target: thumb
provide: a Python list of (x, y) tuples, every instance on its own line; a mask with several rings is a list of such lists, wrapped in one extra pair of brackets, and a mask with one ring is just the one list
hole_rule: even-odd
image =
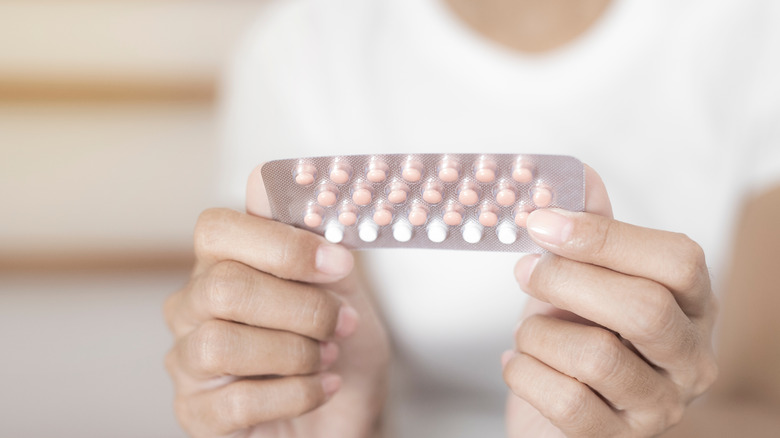
[(271, 219), (272, 216), (269, 202), (261, 172), (263, 163), (255, 168), (248, 179), (246, 191), (247, 195), (246, 200), (246, 209), (248, 214)]

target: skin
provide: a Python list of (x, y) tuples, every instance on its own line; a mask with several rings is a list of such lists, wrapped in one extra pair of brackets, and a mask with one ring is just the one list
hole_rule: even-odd
[[(732, 261), (723, 290), (718, 366), (719, 376), (707, 398), (688, 407), (679, 424), (662, 434), (668, 438), (700, 436), (715, 437), (775, 437), (780, 431), (780, 342), (776, 334), (780, 333), (778, 273), (780, 251), (780, 187), (774, 187), (745, 200), (735, 232)], [(551, 51), (575, 39), (592, 26), (609, 6), (610, 0), (550, 0), (444, 0), (453, 12), (466, 24), (482, 35), (508, 48), (527, 53), (535, 53)], [(572, 400), (565, 395), (541, 400), (538, 394), (519, 388), (507, 400), (507, 422), (510, 436), (556, 437), (565, 435), (555, 426), (555, 415), (561, 413), (560, 400)], [(605, 348), (614, 348), (613, 339), (603, 336), (603, 329), (594, 329), (589, 321), (557, 310), (545, 302), (536, 300), (526, 308), (524, 321), (517, 333), (517, 354), (507, 353), (503, 362), (522, 361), (523, 349), (537, 348), (529, 344), (527, 332), (573, 320), (598, 343), (608, 339)], [(539, 263), (533, 276), (536, 280), (527, 281), (527, 259), (518, 263), (517, 272), (520, 284), (532, 295), (549, 301), (561, 299), (554, 286), (538, 279), (553, 264), (561, 282), (571, 281), (555, 260), (562, 258), (581, 263), (588, 255), (568, 253), (570, 243), (561, 248), (547, 247), (554, 255)], [(707, 335), (708, 316), (690, 314), (682, 304), (680, 308), (697, 327), (700, 341)], [(667, 418), (677, 419), (675, 403), (686, 402), (688, 397), (671, 398), (656, 406), (656, 412), (667, 412)], [(564, 378), (568, 375), (549, 363), (542, 373), (558, 377), (558, 383), (576, 387), (575, 394), (583, 388)], [(600, 404), (593, 403), (613, 424), (618, 424), (618, 436), (625, 434), (625, 426)], [(698, 361), (694, 365), (703, 372), (703, 383), (712, 378), (711, 364)], [(537, 355), (548, 357), (562, 368), (570, 365), (556, 357), (556, 351), (537, 351)], [(589, 436), (592, 432), (571, 431), (571, 425), (560, 424), (572, 436)], [(688, 240), (682, 236), (666, 234), (657, 236), (672, 242)], [(577, 224), (595, 219), (585, 213), (570, 219)], [(510, 369), (505, 375), (510, 388), (519, 385)], [(568, 351), (564, 341), (557, 354), (576, 354), (576, 348)], [(591, 213), (611, 217), (611, 211), (604, 209), (591, 209)], [(633, 252), (645, 247), (641, 240), (633, 240)], [(692, 388), (689, 384), (677, 385), (678, 395)], [(624, 417), (631, 417), (637, 409), (619, 412)], [(658, 276), (649, 275), (649, 281), (664, 283)], [(586, 313), (575, 303), (575, 313)], [(559, 330), (571, 329), (572, 325), (560, 325)], [(706, 351), (708, 347), (700, 343), (696, 347)], [(622, 225), (608, 228), (633, 229)], [(564, 301), (555, 301), (563, 306), (572, 304)], [(605, 370), (593, 367), (596, 374)], [(575, 370), (568, 377), (577, 378)], [(643, 436), (630, 431), (629, 436)], [(546, 391), (558, 386), (552, 383)], [(680, 295), (669, 290), (676, 299)], [(571, 267), (579, 266), (575, 263), (566, 264)]]
[(515, 334), (516, 348), (503, 356), (504, 378), (512, 393), (507, 402), (507, 421), (509, 436), (632, 437), (654, 437), (680, 421), (687, 405), (711, 386), (718, 373), (711, 342), (717, 307), (702, 249), (685, 235), (639, 227), (613, 220), (606, 191), (599, 177), (588, 167), (586, 174), (586, 212), (576, 213), (554, 209), (534, 211), (528, 218), (529, 235), (550, 254), (525, 256), (517, 263), (515, 274), (521, 288), (535, 298)]
[(210, 209), (201, 214), (195, 230), (195, 249), (197, 260), (189, 284), (168, 298), (164, 307), (166, 320), (176, 340), (166, 359), (166, 365), (176, 389), (175, 412), (183, 428), (193, 437), (366, 437), (374, 430), (384, 397), (386, 368), (389, 358), (388, 339), (354, 267), (353, 256), (342, 247), (328, 243), (320, 236), (260, 217), (225, 209)]
[[(515, 334), (515, 347), (501, 357), (509, 393), (506, 415), (510, 437), (607, 437), (776, 436), (780, 426), (780, 358), (778, 341), (780, 300), (776, 281), (780, 244), (780, 187), (747, 201), (736, 236), (735, 256), (726, 290), (719, 360), (714, 357), (711, 341), (717, 310), (701, 248), (684, 235), (638, 227), (613, 220), (607, 193), (597, 174), (588, 168), (586, 213), (534, 212), (527, 220), (532, 237), (551, 254), (521, 258), (514, 270), (520, 287), (533, 297)], [(190, 283), (167, 299), (164, 314), (176, 341), (165, 361), (176, 388), (175, 411), (184, 429), (193, 437), (377, 437), (390, 355), (389, 341), (359, 268), (349, 253), (313, 234), (265, 219), (267, 204), (247, 205), (248, 214), (218, 208), (202, 213), (195, 231), (196, 264)], [(446, 0), (455, 14), (478, 32), (512, 49), (534, 53), (552, 50), (572, 40), (590, 27), (609, 5), (609, 0)], [(707, 399), (689, 407), (690, 402), (712, 385), (720, 364), (720, 376)], [(248, 199), (261, 199), (262, 185), (248, 185)]]

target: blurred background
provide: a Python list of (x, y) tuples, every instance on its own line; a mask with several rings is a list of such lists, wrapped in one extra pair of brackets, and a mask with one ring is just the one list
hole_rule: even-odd
[(162, 362), (171, 340), (160, 313), (164, 298), (186, 281), (192, 259), (190, 237), (199, 211), (213, 204), (218, 138), (217, 107), (220, 75), (243, 32), (264, 6), (261, 0), (0, 0), (0, 376), (0, 437), (183, 437), (170, 408), (172, 393)]

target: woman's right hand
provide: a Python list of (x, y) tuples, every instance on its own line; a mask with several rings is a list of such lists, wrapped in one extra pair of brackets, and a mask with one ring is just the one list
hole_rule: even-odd
[(182, 426), (192, 437), (324, 437), (357, 438), (371, 435), (382, 406), (389, 353), (387, 337), (357, 276), (352, 274), (354, 261), (350, 252), (312, 233), (266, 219), (224, 209), (212, 209), (202, 213), (195, 230), (195, 249), (197, 260), (189, 284), (169, 297), (164, 309), (166, 319), (176, 341), (165, 360), (176, 390), (175, 411)]

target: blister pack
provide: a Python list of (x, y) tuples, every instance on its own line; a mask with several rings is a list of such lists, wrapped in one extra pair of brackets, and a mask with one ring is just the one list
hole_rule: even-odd
[(575, 211), (584, 210), (584, 167), (580, 161), (570, 156), (505, 154), (383, 154), (300, 158), (271, 161), (262, 165), (261, 172), (273, 219), (323, 235), (330, 241), (354, 249), (400, 247), (491, 251), (536, 252), (542, 251), (529, 237), (525, 228), (526, 217), (535, 209), (554, 207)]

